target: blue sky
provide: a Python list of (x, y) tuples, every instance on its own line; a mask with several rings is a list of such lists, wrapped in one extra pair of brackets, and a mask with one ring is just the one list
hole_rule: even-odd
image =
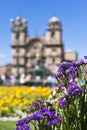
[(55, 15), (56, 16), (59, 18), (62, 24), (63, 34), (64, 49), (67, 50), (67, 49), (71, 49), (78, 52), (78, 55), (79, 59), (82, 59), (84, 55), (87, 55), (87, 0), (0, 0), (0, 65), (4, 65), (10, 63), (11, 63), (12, 58), (11, 55), (11, 35), (10, 22), (10, 18), (14, 18), (14, 20), (17, 16), (21, 16), (23, 18), (27, 19), (28, 23), (27, 25), (29, 34), (31, 37), (35, 35), (36, 33), (41, 36), (45, 33), (48, 22), (51, 17)]

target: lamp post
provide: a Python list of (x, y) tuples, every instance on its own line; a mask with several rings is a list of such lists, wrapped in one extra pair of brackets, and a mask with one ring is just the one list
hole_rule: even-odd
[(16, 63), (17, 75), (17, 79), (16, 84), (19, 85), (20, 85), (19, 78), (19, 73), (20, 75), (19, 70), (19, 66), (20, 68), (19, 63), (19, 52), (20, 40), (19, 42), (20, 38), (20, 34), (21, 32), (26, 30), (26, 21), (24, 18), (23, 21), (19, 15), (17, 18), (16, 16), (16, 21), (13, 20), (15, 19), (10, 19), (11, 26), (12, 28), (12, 32), (15, 33), (16, 37)]

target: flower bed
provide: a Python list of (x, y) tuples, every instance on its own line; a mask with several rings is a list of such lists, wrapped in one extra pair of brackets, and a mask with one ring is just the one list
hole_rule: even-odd
[(43, 98), (47, 98), (49, 96), (51, 89), (52, 88), (46, 87), (37, 86), (39, 87), (30, 87), (22, 86), (20, 87), (16, 86), (16, 87), (14, 86), (10, 87), (6, 86), (2, 86), (2, 88), (0, 85), (0, 114), (1, 118), (3, 116), (17, 116), (19, 112), (19, 114), (21, 114), (18, 110), (24, 109), (30, 106), (28, 105), (31, 103), (32, 103), (33, 100)]

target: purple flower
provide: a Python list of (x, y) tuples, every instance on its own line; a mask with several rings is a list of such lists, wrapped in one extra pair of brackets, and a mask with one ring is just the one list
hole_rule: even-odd
[(23, 118), (23, 119), (17, 121), (16, 124), (16, 130), (30, 130), (30, 129), (27, 123), (28, 122), (27, 118)]
[(73, 81), (72, 81), (67, 84), (70, 86), (77, 84)]
[(16, 130), (30, 130), (30, 127), (25, 123), (21, 125), (16, 127)]
[(55, 74), (55, 78), (63, 79), (62, 78), (62, 72), (58, 71), (58, 72), (59, 73)]
[(71, 72), (73, 72), (77, 69), (75, 67), (71, 66), (70, 69)]
[(74, 73), (70, 73), (68, 76), (68, 79), (73, 79), (71, 78), (78, 76)]
[(84, 56), (84, 59), (87, 59), (87, 56)]
[(56, 90), (55, 88), (56, 92), (60, 92), (64, 87), (64, 83), (60, 85), (59, 85), (57, 89)]
[(37, 100), (37, 101), (32, 103), (31, 105), (30, 103), (30, 109), (33, 109), (38, 108), (42, 106), (44, 102), (39, 100)]
[(54, 116), (54, 117), (46, 122), (47, 125), (52, 125), (58, 122), (61, 122), (61, 118), (58, 116)]
[(82, 92), (83, 89), (79, 87), (80, 88), (78, 88), (74, 90), (74, 94), (78, 94)]
[(47, 108), (43, 107), (44, 108), (40, 108), (40, 112), (45, 116), (49, 116), (51, 118), (54, 114), (55, 113)]
[(72, 73), (76, 71), (76, 68), (72, 66), (68, 69), (66, 69), (65, 73), (66, 71), (66, 74)]
[(40, 108), (40, 111), (43, 112), (47, 112), (48, 110), (48, 108), (44, 107)]
[(60, 86), (59, 85), (56, 91), (59, 92), (61, 92), (59, 91), (63, 88)]
[(71, 74), (70, 74), (68, 75), (68, 79), (70, 79), (74, 76)]
[(34, 112), (31, 116), (27, 117), (28, 120), (38, 120), (43, 118), (45, 116), (43, 114), (38, 111)]
[(83, 64), (84, 62), (84, 60), (82, 58), (80, 61), (76, 62), (75, 63), (76, 66), (79, 66)]
[(27, 118), (22, 118), (24, 119), (21, 119), (16, 122), (16, 126), (19, 126), (25, 123), (27, 123)]
[(66, 102), (65, 103), (65, 99), (63, 99), (59, 101), (59, 106), (65, 106)]
[(51, 118), (53, 117), (54, 113), (53, 111), (47, 111), (46, 114), (48, 116)]
[[(64, 62), (60, 63), (60, 65), (58, 66), (58, 70), (56, 75), (56, 79), (57, 78), (61, 81), (65, 81), (65, 78), (69, 79), (73, 79), (72, 78), (77, 76), (76, 73), (77, 68), (75, 63), (73, 62)], [(81, 61), (81, 63), (82, 63), (82, 62)]]
[(69, 82), (69, 86), (67, 90), (68, 93), (72, 95), (81, 93), (82, 92), (82, 88), (81, 88), (74, 83), (76, 82)]

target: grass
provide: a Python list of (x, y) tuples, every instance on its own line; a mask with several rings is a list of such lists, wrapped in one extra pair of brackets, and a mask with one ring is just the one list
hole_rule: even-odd
[[(0, 130), (15, 130), (16, 124), (15, 126), (15, 121), (0, 121)], [(31, 125), (33, 124), (30, 124), (31, 130), (34, 130), (33, 126)]]
[(0, 130), (15, 130), (15, 122), (13, 121), (0, 121)]

